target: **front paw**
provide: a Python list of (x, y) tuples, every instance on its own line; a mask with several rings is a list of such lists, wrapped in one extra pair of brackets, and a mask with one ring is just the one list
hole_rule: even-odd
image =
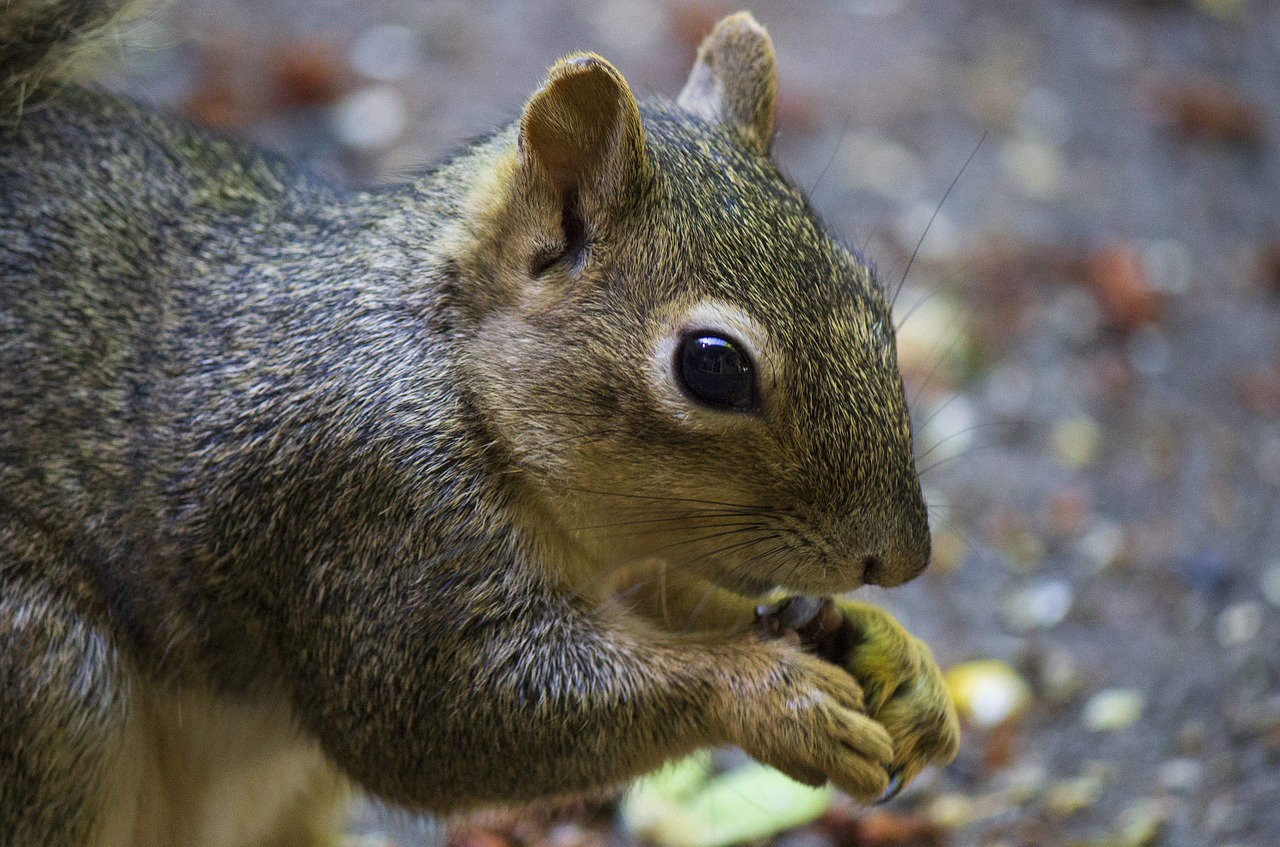
[(890, 784), (891, 763), (895, 761), (893, 741), (883, 725), (864, 714), (862, 692), (853, 678), (841, 668), (784, 645), (776, 645), (772, 670), (759, 678), (738, 685), (724, 705), (732, 735), (729, 740), (757, 759), (808, 785), (820, 785), (830, 780), (836, 787), (857, 798), (869, 801), (883, 794)]
[(882, 724), (892, 738), (895, 752), (890, 771), (898, 777), (895, 791), (915, 777), (928, 763), (945, 764), (954, 758), (958, 750), (959, 726), (958, 717), (940, 671), (928, 646), (905, 630), (891, 615), (876, 606), (849, 600), (836, 600), (835, 604), (850, 626), (849, 649), (841, 664), (863, 689), (866, 714)]

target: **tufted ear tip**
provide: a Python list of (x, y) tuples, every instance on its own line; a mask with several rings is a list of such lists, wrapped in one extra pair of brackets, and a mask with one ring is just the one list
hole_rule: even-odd
[(526, 163), (562, 193), (607, 189), (621, 175), (635, 175), (643, 164), (643, 134), (637, 101), (623, 76), (606, 60), (595, 54), (578, 53), (560, 60), (550, 69), (546, 83), (532, 95), (523, 112), (520, 124), (520, 149)]
[(741, 11), (723, 18), (702, 43), (688, 80), (678, 99), (681, 107), (708, 120), (733, 128), (757, 151), (767, 154), (772, 139), (776, 98), (776, 60), (772, 42), (763, 26), (749, 12)]

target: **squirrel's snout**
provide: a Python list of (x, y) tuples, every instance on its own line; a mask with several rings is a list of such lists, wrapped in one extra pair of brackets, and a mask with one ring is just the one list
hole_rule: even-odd
[(864, 559), (864, 583), (888, 588), (900, 585), (913, 579), (925, 570), (929, 558), (905, 557), (891, 561), (881, 556), (873, 555)]

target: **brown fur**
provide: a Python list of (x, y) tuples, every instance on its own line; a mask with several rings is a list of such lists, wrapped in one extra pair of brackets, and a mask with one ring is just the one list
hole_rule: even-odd
[[(515, 124), (411, 183), (380, 193), (339, 192), (281, 162), (114, 98), (75, 89), (23, 91), (23, 114), (0, 134), (0, 838), (6, 845), (316, 844), (346, 783), (395, 803), (442, 812), (615, 785), (699, 746), (731, 743), (807, 782), (828, 780), (864, 799), (955, 751), (954, 716), (927, 651), (878, 610), (846, 607), (863, 639), (846, 669), (743, 630), (753, 598), (775, 587), (816, 595), (909, 580), (926, 566), (930, 543), (887, 305), (867, 265), (836, 244), (766, 154), (773, 115), (773, 49), (760, 26), (741, 14), (724, 20), (706, 43), (681, 100), (637, 102), (619, 72), (586, 53), (558, 62)], [(730, 336), (756, 363), (760, 403), (746, 412), (705, 405), (683, 387), (674, 352), (690, 331)], [(9, 69), (10, 79), (37, 79), (54, 52), (38, 51)], [(38, 5), (0, 8), (0, 32)]]

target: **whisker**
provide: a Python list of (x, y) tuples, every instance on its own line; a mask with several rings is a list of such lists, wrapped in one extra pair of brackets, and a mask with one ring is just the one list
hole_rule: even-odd
[(982, 450), (997, 449), (1001, 445), (995, 444), (984, 444), (970, 447), (951, 455), (942, 457), (931, 464), (919, 469), (918, 476), (923, 476), (928, 473), (949, 462), (964, 457), (969, 457)]
[[(688, 632), (692, 631), (697, 619), (705, 608), (716, 591), (718, 587), (713, 584), (708, 584), (707, 588), (702, 593), (702, 595), (686, 617), (684, 624), (684, 631)], [(666, 610), (664, 604), (664, 621), (666, 618)]]
[(626, 492), (607, 491), (577, 487), (568, 487), (568, 490), (582, 493), (631, 499), (669, 503), (687, 503), (747, 510), (751, 513), (766, 514), (770, 512), (769, 508), (746, 504), (695, 498), (691, 498), (637, 494)]
[[(745, 532), (758, 531), (765, 528), (765, 524), (755, 524), (718, 532), (681, 539), (666, 545), (660, 546), (649, 552), (656, 552), (722, 537), (734, 535)], [(716, 550), (702, 555), (703, 558), (717, 555), (724, 550)], [(744, 543), (751, 543), (750, 540)]]
[[(964, 436), (983, 429), (1001, 425), (1001, 421), (987, 421), (976, 423), (951, 433), (932, 444), (923, 452), (916, 456), (917, 463), (930, 455), (948, 442), (956, 438)], [(968, 451), (964, 450), (954, 455), (963, 455)]]
[(677, 516), (654, 518), (570, 527), (569, 531), (582, 531), (613, 528), (649, 524), (680, 522), (714, 518), (745, 517), (749, 514), (734, 511), (688, 510)]
[(838, 154), (848, 132), (853, 115), (848, 113), (843, 127), (837, 139), (830, 156), (805, 196), (810, 200), (823, 180)]
[[(720, 556), (748, 546), (758, 545), (781, 538), (781, 534), (776, 533), (769, 534), (723, 546), (706, 554), (708, 556)], [(755, 566), (759, 558), (759, 554), (751, 556), (744, 562), (726, 572), (725, 576), (729, 577), (745, 573), (754, 577)]]
[(945, 202), (967, 168), (974, 158), (987, 137), (988, 133), (984, 132), (965, 162), (947, 188), (926, 225), (910, 255), (906, 267), (890, 301), (891, 306), (895, 303), (917, 255), (931, 227)]
[[(707, 530), (731, 528), (750, 528), (764, 526), (761, 521), (749, 521), (736, 523), (724, 522), (697, 526), (692, 528), (699, 530)], [(645, 527), (613, 534), (619, 537), (642, 537), (648, 535), (656, 535), (665, 531), (661, 528)]]

